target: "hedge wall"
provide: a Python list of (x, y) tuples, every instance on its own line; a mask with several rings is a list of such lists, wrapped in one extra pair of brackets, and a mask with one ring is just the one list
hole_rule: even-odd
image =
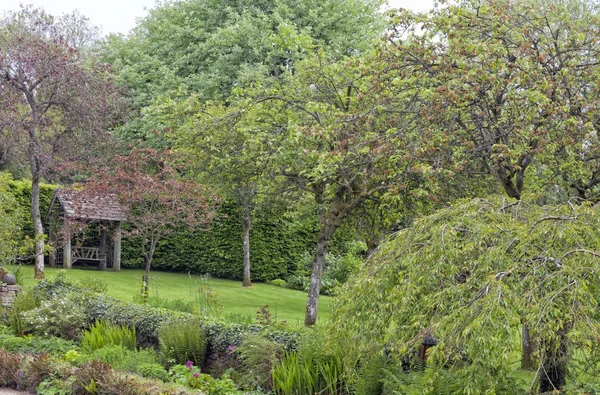
[[(233, 203), (224, 203), (219, 217), (208, 230), (194, 232), (182, 231), (174, 232), (161, 240), (155, 253), (152, 270), (160, 270), (178, 272), (206, 273), (219, 278), (241, 280), (243, 275), (243, 250), (241, 225)], [(268, 281), (278, 278), (284, 279), (293, 274), (307, 254), (312, 255), (318, 229), (318, 220), (308, 213), (291, 212), (284, 208), (276, 207), (257, 212), (250, 237), (251, 259), (251, 275), (253, 281)], [(8, 184), (10, 192), (25, 212), (22, 236), (34, 237), (34, 232), (30, 212), (31, 184), (29, 180), (10, 180)], [(137, 268), (144, 268), (144, 262), (140, 249), (140, 242), (134, 237), (124, 237), (122, 248), (122, 267)], [(330, 249), (336, 255), (344, 255), (347, 242), (355, 237), (354, 229), (344, 227), (336, 233)], [(40, 209), (44, 218), (57, 185), (42, 184), (40, 194)]]
[[(241, 225), (233, 205), (225, 203), (221, 209), (221, 215), (208, 230), (191, 233), (183, 231), (175, 232), (161, 240), (155, 253), (152, 269), (160, 270), (199, 273), (205, 273), (221, 278), (241, 280), (243, 275), (243, 250)], [(280, 209), (273, 209), (261, 213), (255, 218), (250, 237), (252, 279), (258, 281), (268, 281), (278, 278), (285, 278), (295, 271), (305, 251), (312, 252), (314, 245), (317, 225), (315, 221), (292, 219), (292, 214)], [(143, 259), (140, 252), (139, 241), (131, 237), (123, 240), (122, 267), (143, 267)]]
[[(30, 238), (34, 238), (34, 230), (33, 221), (31, 215), (31, 192), (32, 188), (30, 180), (11, 180), (8, 183), (8, 191), (15, 199), (24, 212), (22, 228), (23, 236), (29, 236)], [(45, 220), (46, 213), (50, 204), (54, 190), (59, 186), (41, 183), (40, 188), (40, 210), (43, 220)], [(47, 224), (43, 223), (45, 227)]]

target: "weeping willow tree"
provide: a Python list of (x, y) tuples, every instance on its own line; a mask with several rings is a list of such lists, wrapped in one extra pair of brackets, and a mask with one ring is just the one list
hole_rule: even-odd
[[(379, 249), (351, 281), (338, 299), (331, 331), (332, 340), (344, 351), (346, 366), (355, 367), (354, 374), (358, 377), (366, 359), (375, 352), (388, 360), (388, 381), (391, 393), (490, 393), (517, 393), (533, 389), (541, 392), (564, 388), (580, 388), (600, 371), (598, 304), (600, 280), (600, 218), (595, 207), (570, 203), (552, 207), (541, 207), (522, 201), (510, 204), (498, 196), (461, 203), (415, 222), (412, 228), (398, 232)], [(521, 330), (524, 323), (528, 324), (534, 351), (535, 373), (520, 372)], [(415, 370), (416, 351), (426, 337), (434, 337), (438, 343), (427, 351), (425, 361)]]

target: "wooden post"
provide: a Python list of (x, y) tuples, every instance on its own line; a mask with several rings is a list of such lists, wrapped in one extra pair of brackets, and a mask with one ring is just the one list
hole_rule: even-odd
[(71, 242), (71, 238), (69, 235), (63, 247), (63, 268), (66, 269), (71, 269), (72, 267), (72, 261)]
[(114, 252), (113, 267), (113, 271), (120, 271), (121, 257), (121, 221), (115, 221), (112, 238), (113, 242)]
[(55, 224), (54, 220), (55, 220), (54, 216), (50, 216), (50, 223), (48, 228), (49, 236), (49, 244), (50, 248), (49, 259), (49, 265), (52, 269), (56, 267), (56, 232), (54, 228)]
[(99, 224), (100, 228), (99, 253), (98, 257), (100, 261), (98, 266), (98, 270), (105, 271), (107, 266), (107, 258), (106, 227), (106, 223), (102, 222)]

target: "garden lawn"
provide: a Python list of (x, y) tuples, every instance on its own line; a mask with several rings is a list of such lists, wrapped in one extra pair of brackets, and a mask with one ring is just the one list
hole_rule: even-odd
[[(237, 321), (240, 316), (249, 317), (254, 323), (257, 311), (264, 305), (268, 305), (272, 320), (284, 321), (293, 326), (303, 324), (304, 318), (307, 294), (303, 292), (283, 288), (262, 283), (255, 283), (249, 288), (243, 288), (240, 281), (225, 280), (213, 278), (207, 279), (199, 275), (189, 275), (180, 273), (158, 272), (150, 272), (149, 296), (172, 300), (177, 299), (199, 303), (199, 289), (204, 286), (210, 287), (211, 291), (218, 295), (218, 302), (224, 306), (219, 318)], [(68, 279), (77, 280), (88, 278), (97, 278), (106, 282), (108, 286), (108, 294), (115, 298), (131, 302), (135, 295), (139, 295), (141, 282), (144, 271), (135, 269), (124, 269), (119, 272), (76, 269), (66, 270)], [(319, 323), (328, 320), (330, 313), (330, 298), (322, 295), (319, 304)], [(24, 286), (29, 289), (39, 281), (32, 279), (32, 267), (22, 267), (25, 273)], [(61, 269), (45, 268), (46, 278), (53, 278)]]

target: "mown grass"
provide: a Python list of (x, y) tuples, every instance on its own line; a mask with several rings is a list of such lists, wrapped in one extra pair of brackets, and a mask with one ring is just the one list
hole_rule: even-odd
[[(206, 279), (199, 275), (189, 275), (181, 273), (151, 272), (150, 279), (149, 295), (169, 300), (179, 300), (194, 302), (198, 300), (199, 289), (204, 286), (210, 287), (211, 291), (218, 295), (218, 301), (223, 307), (220, 317), (225, 319), (234, 315), (241, 316), (249, 316), (254, 322), (258, 309), (267, 304), (273, 320), (286, 321), (289, 325), (302, 325), (304, 318), (307, 294), (300, 291), (291, 290), (263, 283), (255, 283), (249, 288), (242, 287), (241, 282), (214, 278)], [(108, 283), (108, 295), (126, 301), (133, 301), (134, 296), (139, 294), (143, 270), (125, 269), (119, 272), (76, 269), (66, 270), (68, 279), (79, 280), (87, 277), (100, 279)], [(328, 320), (330, 313), (330, 298), (321, 295), (319, 306), (319, 323)], [(33, 287), (37, 281), (32, 278), (33, 268), (24, 267), (25, 274), (24, 287)], [(46, 278), (53, 278), (61, 269), (45, 268)]]

